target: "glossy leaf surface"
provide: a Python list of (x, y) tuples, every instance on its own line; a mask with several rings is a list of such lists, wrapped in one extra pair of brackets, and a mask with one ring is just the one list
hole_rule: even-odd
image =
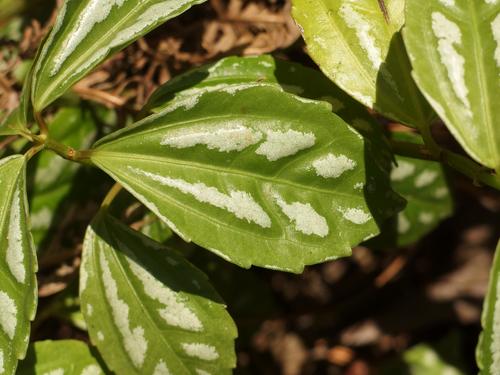
[[(34, 169), (33, 183), (31, 191), (31, 201), (30, 206), (32, 231), (35, 242), (38, 246), (45, 237), (54, 219), (57, 215), (58, 209), (70, 192), (75, 176), (79, 169), (79, 165), (68, 161), (50, 151), (42, 152), (33, 165)], [(96, 133), (96, 128), (92, 113), (84, 108), (62, 108), (55, 116), (49, 125), (50, 137), (65, 145), (78, 149), (88, 148), (92, 143)]]
[(21, 362), (17, 374), (20, 375), (44, 375), (48, 374), (55, 375), (101, 375), (105, 373), (98, 361), (89, 348), (84, 342), (75, 340), (60, 340), (54, 341), (49, 340), (45, 341), (38, 341), (31, 345), (25, 360)]
[(393, 155), (379, 125), (368, 113), (365, 107), (358, 103), (333, 83), (320, 71), (305, 67), (300, 64), (277, 59), (268, 55), (243, 57), (228, 57), (220, 60), (216, 63), (200, 67), (179, 76), (169, 81), (154, 92), (146, 106), (145, 113), (150, 111), (157, 113), (166, 108), (173, 105), (175, 101), (182, 100), (192, 96), (198, 96), (206, 92), (225, 90), (238, 90), (251, 87), (271, 86), (301, 97), (328, 102), (336, 114), (365, 137), (366, 147), (375, 151), (367, 151), (382, 169), (389, 171)]
[(142, 1), (130, 0), (65, 0), (59, 12), (54, 27), (42, 48), (37, 60), (34, 71), (32, 97), (33, 104), (36, 111), (41, 111), (70, 88), (74, 84), (100, 63), (113, 54), (166, 21), (180, 14), (193, 6), (205, 0), (146, 0)]
[(500, 2), (487, 0), (470, 1), (466, 0), (431, 0), (423, 2), (419, 0), (407, 0), (407, 21), (404, 32), (405, 42), (411, 58), (416, 82), (438, 114), (461, 145), (475, 160), (489, 167), (500, 170), (500, 136), (498, 96), (500, 85)]
[(26, 197), (25, 174), (25, 157), (21, 155), (0, 159), (0, 310), (0, 374), (14, 374), (18, 360), (24, 357), (29, 342), (30, 322), (34, 317), (37, 301), (37, 290), (35, 273), (37, 268), (36, 257), (27, 219), (28, 206)]
[(91, 340), (99, 349), (110, 369), (120, 374), (229, 374), (235, 365), (234, 340), (237, 334), (236, 329), (222, 302), (207, 280), (206, 276), (174, 251), (165, 248), (141, 234), (133, 231), (105, 213), (101, 213), (88, 229), (85, 240), (80, 282), (80, 291), (82, 310), (86, 319)]
[[(385, 183), (385, 175), (376, 168), (365, 168), (365, 157), (370, 163), (374, 158), (365, 149), (363, 138), (333, 113), (329, 104), (300, 98), (272, 87), (235, 88), (231, 87), (186, 98), (133, 126), (111, 135), (98, 143), (93, 151), (92, 161), (118, 181), (185, 239), (189, 239), (237, 264), (247, 267), (253, 264), (266, 267), (298, 272), (306, 265), (351, 254), (351, 246), (379, 233), (376, 220), (390, 216), (399, 208), (400, 201)], [(376, 198), (382, 195), (388, 198), (384, 202)]]
[(484, 300), (482, 316), (482, 324), (483, 330), (480, 337), (476, 352), (477, 361), (481, 375), (492, 375), (500, 373), (500, 306), (500, 241), (496, 251), (490, 274), (490, 279), (487, 293)]
[(400, 33), (404, 20), (404, 0), (293, 0), (293, 16), (301, 28), (309, 53), (325, 74), (340, 87), (361, 103), (376, 110), (386, 116), (412, 126), (427, 124), (433, 117), (432, 111), (420, 94), (411, 77), (411, 68)]
[(327, 101), (331, 104), (334, 112), (342, 112), (341, 117), (345, 119), (343, 110), (355, 107), (354, 111), (363, 113), (364, 108), (356, 102), (334, 84), (324, 75), (318, 71), (292, 62), (276, 59), (269, 55), (239, 57), (233, 56), (222, 59), (213, 64), (206, 65), (189, 71), (170, 80), (155, 91), (151, 96), (145, 107), (145, 112), (159, 112), (170, 105), (174, 100), (181, 99), (204, 92), (217, 91), (223, 89), (232, 89), (246, 88), (254, 86), (268, 86), (279, 87), (284, 91), (311, 99)]

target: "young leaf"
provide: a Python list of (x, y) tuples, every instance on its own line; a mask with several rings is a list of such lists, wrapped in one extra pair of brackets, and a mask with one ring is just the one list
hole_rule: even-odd
[(29, 231), (27, 213), (28, 209), (25, 182), (25, 170), (26, 158), (21, 155), (14, 155), (0, 160), (0, 313), (0, 374), (5, 375), (15, 374), (18, 359), (24, 358), (29, 340), (30, 322), (34, 317), (37, 301), (37, 290), (35, 273), (37, 268), (36, 258), (33, 243)]
[[(443, 169), (440, 163), (400, 156), (396, 156), (396, 163), (391, 172), (391, 180), (393, 189), (408, 201), (404, 210), (399, 213), (395, 219), (391, 219), (383, 226), (381, 235), (374, 239), (372, 243), (387, 245), (406, 246), (417, 241), (435, 228), (441, 220), (451, 215), (453, 211), (453, 201)], [(421, 143), (419, 139), (411, 134), (395, 133), (395, 139), (416, 143)]]
[(159, 244), (132, 230), (104, 212), (100, 213), (88, 229), (85, 240), (80, 280), (80, 292), (82, 308), (92, 342), (96, 344), (110, 369), (119, 374), (229, 374), (235, 365), (234, 340), (237, 334), (235, 326), (217, 294), (210, 285), (206, 276), (175, 252), (164, 248)]
[(188, 97), (135, 125), (113, 134), (97, 143), (91, 157), (92, 161), (118, 181), (185, 239), (189, 239), (234, 263), (247, 267), (253, 264), (265, 267), (300, 272), (305, 265), (349, 255), (352, 246), (378, 233), (377, 220), (390, 216), (399, 208), (399, 200), (384, 183), (385, 176), (376, 168), (366, 168), (365, 161), (370, 164), (374, 157), (366, 152), (362, 137), (331, 112), (330, 104), (303, 99), (271, 87), (236, 88), (231, 87)]
[(388, 117), (412, 126), (427, 125), (433, 116), (432, 111), (420, 94), (411, 77), (410, 64), (399, 32), (404, 22), (404, 1), (398, 0), (293, 0), (293, 16), (300, 26), (310, 54), (326, 75), (339, 86), (357, 100), (370, 108), (374, 109)]
[[(32, 232), (37, 247), (43, 241), (61, 204), (68, 195), (73, 185), (75, 176), (79, 169), (79, 165), (66, 160), (52, 152), (44, 152), (36, 159), (36, 163), (32, 163), (33, 183), (30, 193), (31, 199), (30, 205)], [(49, 127), (51, 138), (76, 149), (88, 148), (93, 141), (96, 133), (96, 126), (91, 112), (82, 108), (62, 108), (55, 116)]]
[(206, 0), (146, 0), (142, 1), (130, 0), (66, 0), (61, 7), (54, 27), (42, 48), (34, 69), (32, 99), (35, 111), (41, 111), (70, 88), (74, 84), (100, 63), (113, 54), (166, 21), (180, 14), (188, 9), (193, 5), (201, 3)]
[(4, 118), (0, 123), (0, 136), (15, 135), (21, 134), (26, 128), (20, 119), (20, 109), (16, 109)]
[(81, 341), (73, 340), (60, 340), (54, 341), (49, 340), (45, 341), (38, 341), (31, 345), (25, 360), (21, 362), (17, 374), (20, 375), (61, 375), (65, 374), (70, 375), (100, 375), (106, 373), (102, 368), (99, 362), (89, 349), (88, 345)]
[(485, 0), (470, 1), (454, 0), (431, 0), (427, 1), (407, 0), (407, 21), (404, 32), (405, 43), (410, 55), (414, 71), (414, 77), (419, 87), (460, 144), (475, 160), (500, 172), (500, 127), (497, 122), (500, 112), (497, 101), (500, 84), (500, 2)]
[(500, 281), (500, 243), (499, 241), (496, 251), (490, 274), (490, 278), (488, 290), (484, 300), (482, 316), (482, 324), (483, 330), (480, 336), (478, 345), (476, 351), (477, 362), (481, 375), (495, 375), (500, 373)]

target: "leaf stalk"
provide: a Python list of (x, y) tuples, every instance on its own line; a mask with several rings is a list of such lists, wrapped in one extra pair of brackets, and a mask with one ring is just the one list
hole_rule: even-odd
[(500, 191), (500, 177), (495, 171), (485, 167), (475, 162), (471, 159), (442, 148), (432, 139), (432, 143), (427, 143), (426, 137), (423, 138), (427, 145), (424, 145), (400, 141), (390, 140), (392, 150), (396, 154), (412, 158), (435, 161), (440, 162), (465, 175), (472, 179), (476, 185), (486, 185), (494, 188)]

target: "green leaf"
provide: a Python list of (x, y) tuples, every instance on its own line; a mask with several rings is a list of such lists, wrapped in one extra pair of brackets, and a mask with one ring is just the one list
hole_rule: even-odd
[(145, 223), (141, 229), (141, 233), (142, 233), (157, 242), (161, 243), (165, 242), (172, 237), (173, 233), (171, 229), (155, 215), (150, 212), (145, 215), (143, 219)]
[(332, 113), (330, 104), (300, 98), (272, 87), (230, 88), (178, 100), (162, 112), (152, 116), (135, 125), (113, 134), (97, 143), (91, 157), (92, 161), (119, 182), (179, 234), (241, 266), (248, 267), (252, 264), (300, 273), (304, 266), (351, 254), (351, 246), (378, 233), (377, 220), (382, 220), (398, 211), (400, 200), (390, 189), (383, 173), (376, 168), (365, 168), (365, 157), (369, 164), (374, 158), (365, 148), (363, 138)]
[(99, 375), (105, 373), (98, 360), (84, 342), (75, 340), (60, 340), (54, 341), (48, 340), (46, 341), (38, 341), (31, 345), (26, 360), (21, 362), (17, 373), (19, 375), (60, 375), (64, 374), (71, 375)]
[(15, 155), (0, 160), (0, 313), (0, 375), (14, 374), (18, 359), (24, 358), (29, 340), (30, 322), (34, 317), (37, 301), (37, 288), (35, 273), (37, 269), (37, 263), (33, 243), (29, 229), (27, 214), (28, 208), (25, 183), (25, 172), (26, 158), (21, 155)]
[(331, 104), (333, 111), (350, 125), (354, 127), (373, 144), (377, 151), (374, 155), (379, 162), (383, 158), (385, 163), (390, 162), (393, 157), (388, 144), (383, 138), (380, 127), (368, 113), (365, 107), (354, 100), (332, 82), (323, 74), (317, 70), (305, 67), (300, 64), (277, 59), (269, 55), (238, 57), (233, 56), (222, 59), (216, 63), (200, 67), (176, 77), (160, 87), (153, 93), (145, 107), (144, 113), (152, 112), (157, 113), (170, 106), (176, 101), (199, 95), (204, 92), (218, 91), (222, 89), (229, 90), (236, 90), (258, 86), (271, 86), (280, 88), (284, 91), (309, 99), (325, 101)]
[(360, 132), (366, 139), (366, 145), (377, 151), (371, 154), (377, 163), (385, 170), (389, 171), (393, 155), (379, 125), (368, 113), (365, 107), (354, 100), (338, 87), (319, 71), (292, 62), (276, 59), (268, 54), (259, 56), (239, 57), (234, 56), (221, 59), (216, 63), (200, 67), (176, 77), (160, 87), (153, 93), (145, 107), (144, 113), (152, 112), (157, 113), (170, 106), (176, 101), (199, 95), (205, 92), (218, 91), (222, 89), (229, 90), (238, 90), (251, 87), (270, 86), (280, 88), (284, 91), (306, 98), (324, 101), (330, 103), (333, 111), (346, 122)]
[(0, 126), (0, 136), (14, 135), (18, 135), (27, 130), (24, 123), (22, 122), (19, 109), (16, 109), (8, 115), (1, 121)]
[(412, 126), (419, 126), (429, 123), (433, 116), (432, 111), (419, 92), (411, 77), (411, 68), (400, 33), (404, 20), (404, 0), (293, 0), (293, 16), (300, 26), (310, 55), (329, 78), (358, 101), (390, 118)]
[[(70, 192), (73, 185), (75, 176), (79, 169), (79, 165), (64, 159), (52, 152), (42, 152), (35, 163), (31, 164), (34, 173), (31, 194), (31, 215), (32, 233), (36, 244), (39, 245), (45, 237), (57, 213), (58, 209)], [(93, 141), (96, 133), (96, 126), (92, 113), (84, 108), (62, 108), (55, 116), (49, 126), (50, 138), (76, 149), (88, 148)]]
[(193, 5), (201, 3), (206, 0), (66, 0), (60, 10), (55, 25), (43, 47), (35, 65), (32, 95), (32, 99), (35, 111), (39, 112), (49, 105), (89, 72), (108, 57), (120, 50), (166, 21), (180, 14), (188, 9)]
[(408, 350), (403, 355), (405, 363), (409, 368), (409, 373), (413, 375), (462, 375), (466, 374), (456, 367), (446, 362), (434, 348), (426, 344), (419, 344)]
[(171, 105), (174, 100), (182, 99), (194, 95), (198, 95), (202, 92), (217, 91), (222, 88), (229, 89), (245, 88), (255, 86), (266, 86), (281, 87), (282, 90), (307, 98), (326, 101), (330, 103), (334, 112), (343, 117), (343, 109), (355, 107), (354, 112), (364, 112), (364, 107), (353, 100), (319, 71), (292, 62), (276, 59), (269, 55), (239, 57), (233, 56), (224, 58), (213, 64), (206, 65), (173, 78), (156, 90), (151, 96), (145, 107), (144, 113), (152, 112), (156, 113)]
[[(398, 214), (397, 218), (389, 220), (383, 227), (381, 235), (373, 240), (371, 244), (394, 245), (400, 247), (412, 244), (430, 232), (444, 219), (450, 216), (453, 211), (453, 200), (442, 165), (437, 162), (422, 160), (400, 156), (396, 156), (396, 164), (391, 172), (391, 180), (393, 189), (407, 200), (407, 206)], [(394, 133), (394, 139), (421, 144), (420, 138), (410, 134)]]
[(141, 234), (132, 230), (105, 213), (100, 213), (88, 229), (85, 240), (80, 280), (80, 292), (82, 307), (92, 342), (98, 347), (109, 367), (118, 374), (150, 374), (154, 373), (181, 374), (229, 374), (235, 365), (234, 339), (238, 333), (220, 298), (210, 285), (206, 276), (174, 251), (168, 250)]
[(496, 1), (482, 0), (473, 1), (459, 0), (449, 0), (445, 1), (431, 0), (423, 2), (419, 0), (407, 0), (407, 11), (408, 16), (404, 32), (405, 43), (410, 55), (414, 71), (414, 77), (419, 87), (460, 144), (476, 161), (500, 171), (500, 127), (497, 122), (500, 112), (497, 101), (500, 84), (500, 3)]
[(483, 330), (480, 336), (478, 345), (476, 351), (476, 356), (481, 375), (496, 375), (500, 372), (500, 316), (500, 243), (499, 241), (496, 251), (492, 267), (490, 273), (490, 278), (488, 290), (484, 300), (482, 316), (482, 324)]

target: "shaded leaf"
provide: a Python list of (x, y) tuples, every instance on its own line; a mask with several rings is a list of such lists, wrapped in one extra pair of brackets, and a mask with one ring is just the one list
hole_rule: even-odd
[(172, 237), (173, 233), (171, 229), (155, 215), (150, 212), (144, 216), (144, 220), (145, 224), (141, 228), (141, 233), (147, 236), (156, 242), (163, 243)]
[(387, 218), (398, 210), (401, 202), (386, 183), (384, 174), (377, 168), (365, 168), (365, 158), (372, 160), (373, 156), (367, 155), (362, 137), (331, 112), (330, 104), (300, 98), (272, 87), (257, 87), (237, 89), (231, 87), (186, 98), (133, 126), (113, 134), (97, 143), (91, 157), (92, 161), (118, 181), (185, 239), (189, 239), (234, 263), (247, 267), (252, 264), (300, 273), (304, 265), (350, 255), (352, 246), (378, 233), (377, 220)]
[(220, 298), (210, 285), (207, 277), (174, 251), (168, 250), (139, 233), (133, 231), (105, 213), (100, 213), (88, 229), (85, 240), (80, 282), (80, 292), (82, 307), (92, 342), (98, 347), (109, 367), (118, 373), (137, 374), (165, 373), (172, 374), (229, 374), (235, 365), (235, 356), (233, 347), (236, 329)]
[[(75, 176), (79, 169), (79, 164), (70, 162), (51, 152), (42, 152), (34, 164), (32, 164), (34, 176), (31, 192), (31, 205), (30, 203), (32, 231), (36, 246), (41, 244), (48, 231), (60, 205), (68, 195), (73, 185)], [(51, 138), (76, 149), (88, 148), (92, 143), (96, 133), (96, 128), (92, 114), (84, 108), (62, 108), (55, 116), (49, 127)]]
[(32, 99), (35, 111), (39, 112), (49, 105), (89, 72), (107, 58), (166, 21), (180, 14), (196, 4), (201, 3), (205, 0), (146, 0), (142, 1), (128, 0), (65, 0), (60, 10), (54, 27), (43, 46), (36, 62), (32, 90)]
[(37, 299), (37, 290), (35, 273), (37, 269), (37, 263), (27, 217), (28, 206), (26, 197), (25, 174), (26, 158), (21, 155), (15, 155), (0, 160), (0, 313), (0, 374), (14, 374), (18, 359), (24, 358), (29, 341), (30, 323), (35, 314)]
[(20, 375), (60, 375), (64, 374), (71, 375), (98, 375), (106, 373), (102, 368), (98, 360), (90, 350), (87, 344), (81, 341), (73, 340), (60, 340), (54, 341), (49, 340), (45, 341), (38, 341), (31, 345), (25, 360), (21, 362), (17, 374)]
[(500, 371), (500, 315), (500, 241), (496, 251), (490, 274), (490, 279), (487, 293), (484, 300), (482, 316), (482, 326), (483, 328), (476, 351), (476, 356), (481, 375), (497, 375)]
[(390, 118), (412, 126), (417, 126), (429, 123), (433, 116), (432, 111), (420, 94), (411, 77), (411, 68), (400, 33), (404, 20), (404, 1), (398, 0), (293, 0), (293, 16), (300, 26), (310, 55), (329, 78), (358, 101)]
[(475, 1), (455, 0), (444, 1), (432, 0), (423, 2), (418, 0), (407, 0), (407, 11), (408, 15), (404, 33), (406, 46), (409, 52), (414, 70), (414, 77), (418, 85), (438, 114), (461, 145), (475, 160), (489, 167), (500, 170), (500, 128), (498, 121), (500, 110), (497, 103), (497, 98), (500, 86), (500, 3), (496, 1), (482, 0)]
[[(400, 156), (396, 156), (396, 163), (391, 172), (391, 180), (393, 189), (408, 201), (404, 210), (399, 213), (395, 219), (389, 220), (382, 230), (382, 234), (373, 240), (372, 244), (383, 244), (383, 246), (407, 246), (417, 241), (430, 232), (438, 225), (440, 221), (450, 216), (453, 211), (453, 200), (442, 165), (436, 162)], [(402, 133), (393, 133), (395, 139), (416, 143), (422, 143), (418, 136)]]
[(21, 120), (19, 109), (13, 110), (13, 112), (6, 116), (0, 124), (0, 136), (13, 135), (18, 135), (27, 130), (24, 123)]

